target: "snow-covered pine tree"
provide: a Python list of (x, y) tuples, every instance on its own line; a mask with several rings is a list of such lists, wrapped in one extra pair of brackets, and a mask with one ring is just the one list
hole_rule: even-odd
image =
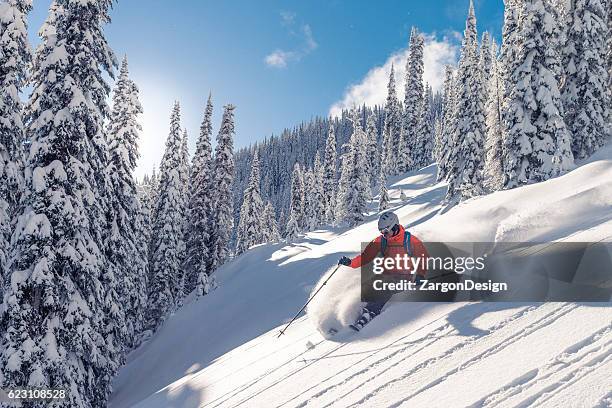
[(608, 128), (608, 132), (609, 136), (612, 136), (612, 1), (608, 0), (607, 3), (607, 21), (608, 33), (607, 37), (606, 58), (606, 67), (608, 73), (607, 102), (607, 112), (606, 119)]
[(214, 200), (211, 204), (213, 209), (209, 249), (210, 253), (210, 262), (208, 266), (209, 274), (213, 272), (229, 259), (230, 251), (230, 241), (232, 230), (234, 225), (233, 214), (232, 187), (234, 176), (235, 167), (233, 153), (233, 139), (235, 131), (234, 118), (234, 105), (225, 105), (220, 129), (217, 138), (217, 144), (215, 151), (213, 172)]
[(412, 27), (409, 46), (409, 52), (406, 65), (406, 78), (405, 87), (404, 110), (402, 121), (401, 141), (399, 145), (399, 171), (408, 171), (417, 167), (423, 160), (420, 158), (423, 152), (419, 151), (419, 124), (421, 119), (424, 100), (424, 87), (423, 80), (424, 64), (423, 60), (424, 44), (423, 36), (419, 33), (416, 27)]
[(152, 208), (155, 209), (158, 196), (159, 188), (159, 177), (157, 171), (155, 167), (153, 167), (152, 172), (150, 179), (150, 188), (151, 194)]
[(257, 149), (255, 147), (251, 168), (250, 182), (244, 192), (244, 197), (240, 213), (240, 218), (237, 231), (236, 252), (238, 254), (244, 253), (252, 246), (265, 242), (264, 230), (265, 228), (263, 216), (264, 212), (264, 206), (260, 192), (260, 166)]
[(110, 281), (116, 284), (116, 289), (122, 308), (110, 308), (110, 313), (120, 313), (125, 315), (125, 324), (117, 325), (124, 319), (109, 315), (108, 325), (113, 327), (114, 336), (128, 349), (133, 347), (133, 341), (143, 328), (147, 294), (148, 258), (146, 243), (142, 241), (142, 211), (133, 174), (139, 154), (138, 149), (139, 133), (142, 129), (137, 117), (143, 112), (140, 104), (138, 87), (129, 77), (127, 56), (123, 59), (113, 96), (113, 104), (107, 134), (110, 161), (107, 167), (112, 192), (110, 199), (112, 233), (109, 238), (110, 251), (109, 252), (110, 262), (116, 266), (117, 276)]
[(479, 61), (480, 69), (482, 73), (483, 77), (483, 88), (485, 96), (485, 104), (489, 103), (488, 102), (490, 91), (490, 76), (492, 72), (494, 54), (493, 56), (492, 51), (492, 41), (489, 32), (485, 31), (482, 35), (480, 48)]
[(303, 191), (303, 177), (298, 163), (295, 163), (294, 169), (292, 174), (291, 195), (289, 214), (284, 236), (289, 241), (295, 239), (299, 234), (301, 230), (300, 221), (303, 217), (303, 200), (304, 196)]
[(354, 109), (351, 113), (351, 118), (353, 125), (353, 133), (348, 144), (346, 152), (343, 157), (342, 172), (339, 185), (338, 204), (339, 208), (338, 213), (342, 218), (338, 221), (345, 221), (352, 226), (357, 224), (362, 221), (367, 210), (367, 201), (369, 197), (369, 181), (366, 162), (367, 162), (366, 150), (367, 144), (367, 136), (361, 127), (358, 112)]
[[(34, 57), (31, 80), (33, 91), (25, 112), (26, 140), (30, 146), (25, 165), (25, 181), (4, 281), (4, 296), (0, 319), (0, 330), (3, 334), (0, 359), (1, 385), (2, 389), (30, 387), (61, 388), (68, 390), (66, 399), (56, 405), (76, 407), (105, 406), (119, 359), (119, 349), (104, 328), (105, 289), (101, 283), (103, 273), (109, 263), (104, 254), (106, 197), (104, 167), (108, 152), (104, 142), (103, 123), (108, 114), (107, 99), (110, 91), (102, 70), (110, 72), (117, 62), (104, 37), (102, 27), (108, 20), (109, 1), (94, 1), (84, 2), (57, 0), (51, 7), (49, 16), (41, 31), (42, 41)], [(74, 61), (88, 61), (80, 65)]]
[(510, 137), (508, 133), (510, 129), (507, 125), (511, 120), (509, 106), (511, 102), (511, 92), (515, 85), (512, 80), (512, 76), (520, 64), (517, 58), (517, 54), (520, 47), (519, 17), (520, 11), (520, 7), (517, 0), (504, 0), (504, 21), (502, 31), (502, 41), (500, 49), (499, 64), (499, 78), (501, 82), (502, 96), (501, 94), (502, 136), (502, 162), (504, 174), (504, 186), (506, 182), (506, 172), (507, 164), (504, 162), (506, 155), (504, 151), (506, 142)]
[(319, 152), (316, 152), (315, 159), (313, 171), (314, 194), (315, 220), (315, 226), (318, 226), (324, 224), (326, 219), (325, 214), (325, 196), (323, 187), (324, 173), (324, 167), (321, 162)]
[(609, 107), (607, 97), (609, 83), (605, 57), (606, 45), (609, 29), (607, 25), (607, 13), (605, 7), (605, 0), (569, 0), (567, 4), (567, 15), (563, 25), (568, 28), (565, 34), (565, 43), (562, 50), (562, 65), (565, 69), (565, 77), (562, 92), (562, 98), (564, 110), (564, 119), (568, 129), (572, 136), (572, 151), (575, 158), (582, 159), (587, 157), (603, 145), (606, 137), (606, 130), (605, 121)]
[(389, 208), (390, 204), (390, 200), (387, 189), (386, 184), (386, 178), (385, 174), (383, 170), (381, 170), (379, 180), (379, 198), (378, 211), (383, 212)]
[(368, 160), (368, 172), (370, 183), (370, 187), (373, 187), (380, 170), (380, 153), (378, 147), (378, 132), (375, 115), (373, 113), (368, 116), (366, 124), (367, 144), (366, 152)]
[(488, 71), (482, 71), (489, 73), (488, 88), (488, 96), (486, 104), (486, 120), (487, 130), (485, 142), (485, 148), (484, 185), (486, 190), (490, 192), (502, 189), (504, 180), (502, 159), (503, 155), (502, 146), (502, 110), (503, 86), (500, 62), (497, 57), (497, 45), (494, 39), (491, 46), (491, 65)]
[(429, 165), (433, 159), (434, 129), (434, 123), (435, 119), (433, 115), (434, 113), (431, 106), (433, 99), (433, 95), (431, 87), (427, 83), (425, 91), (425, 95), (420, 113), (420, 117), (416, 137), (417, 138), (414, 151), (416, 155), (413, 155), (414, 165), (415, 168), (421, 168)]
[(149, 258), (148, 251), (148, 247), (150, 240), (151, 234), (152, 210), (153, 212), (151, 185), (151, 178), (148, 174), (144, 174), (142, 182), (137, 182), (137, 190), (141, 213), (140, 218), (142, 222), (139, 226), (139, 233), (141, 237), (142, 244), (146, 245), (147, 261), (147, 271), (148, 269), (148, 262)]
[(284, 238), (289, 242), (293, 241), (294, 239), (298, 237), (300, 232), (300, 228), (296, 219), (296, 215), (294, 211), (290, 209), (290, 213), (285, 228)]
[(517, 0), (504, 0), (504, 22), (502, 32), (502, 43), (500, 53), (500, 72), (503, 85), (503, 100), (505, 104), (508, 100), (509, 94), (513, 86), (510, 78), (518, 66), (517, 55), (519, 48), (519, 18), (520, 8)]
[(272, 243), (280, 241), (281, 237), (279, 231), (278, 224), (276, 219), (275, 212), (274, 208), (271, 202), (268, 201), (265, 207), (264, 212), (264, 232), (265, 242), (272, 242)]
[(213, 110), (212, 95), (209, 94), (200, 128), (200, 132), (191, 166), (190, 179), (188, 189), (187, 218), (185, 240), (186, 249), (185, 254), (184, 271), (185, 275), (183, 292), (187, 294), (200, 286), (199, 294), (205, 294), (210, 272), (207, 268), (207, 262), (209, 254), (208, 243), (209, 243), (213, 193), (213, 189), (211, 185), (212, 175), (212, 148), (211, 144), (212, 130), (212, 118)]
[(299, 163), (295, 163), (292, 175), (290, 206), (290, 213), (294, 220), (298, 226), (298, 231), (302, 231), (304, 223), (304, 200), (305, 196), (304, 187), (304, 177)]
[(315, 229), (317, 225), (317, 197), (316, 186), (313, 169), (309, 168), (303, 175), (304, 185), (304, 231), (310, 231)]
[(170, 119), (170, 130), (160, 168), (159, 194), (155, 214), (155, 221), (152, 232), (151, 251), (152, 264), (150, 265), (152, 278), (149, 291), (148, 328), (157, 328), (178, 302), (181, 291), (181, 269), (184, 255), (183, 228), (185, 209), (183, 177), (182, 171), (184, 164), (183, 151), (182, 147), (184, 139), (181, 133), (180, 118), (180, 104), (175, 102)]
[(335, 219), (336, 192), (337, 170), (337, 163), (336, 140), (333, 123), (330, 120), (328, 134), (325, 147), (324, 166), (323, 190), (325, 197), (325, 215), (327, 223), (332, 223)]
[(183, 183), (183, 201), (186, 203), (188, 199), (188, 185), (190, 177), (190, 173), (191, 169), (188, 148), (188, 133), (185, 128), (183, 131), (183, 136), (181, 142), (181, 160), (179, 169), (181, 180)]
[(516, 36), (516, 67), (509, 79), (511, 84), (508, 99), (504, 101), (504, 118), (505, 132), (503, 141), (505, 182), (505, 188), (512, 188), (524, 184), (543, 181), (567, 171), (573, 164), (569, 133), (562, 118), (563, 109), (559, 89), (559, 80), (561, 73), (559, 50), (560, 21), (557, 9), (547, 0), (525, 0), (520, 6), (518, 27), (520, 31)]
[(446, 197), (446, 202), (453, 203), (481, 194), (483, 185), (484, 149), (484, 142), (486, 130), (485, 115), (485, 96), (483, 83), (484, 79), (479, 64), (478, 40), (473, 1), (470, 0), (469, 11), (462, 45), (457, 77), (457, 90), (456, 125), (452, 152), (450, 158), (450, 168), (447, 179), (449, 185)]
[(393, 175), (398, 173), (399, 169), (399, 150), (401, 138), (402, 119), (401, 118), (401, 108), (396, 93), (396, 86), (394, 76), (394, 67), (392, 64), (387, 89), (387, 97), (385, 107), (384, 138), (383, 145), (384, 149), (381, 156), (385, 160), (380, 164), (385, 167), (385, 174), (389, 174)]
[(440, 181), (446, 178), (448, 171), (448, 165), (447, 160), (450, 155), (452, 145), (455, 123), (453, 117), (456, 100), (455, 96), (455, 82), (453, 69), (449, 64), (445, 68), (444, 92), (442, 107), (442, 114), (436, 129), (436, 138), (434, 150), (434, 155), (438, 165), (438, 170), (437, 179)]
[[(24, 139), (24, 132), (22, 116), (22, 104), (19, 98), (19, 94), (24, 88), (26, 81), (26, 68), (31, 60), (31, 51), (27, 36), (27, 15), (31, 9), (31, 0), (11, 0), (0, 3), (0, 180), (0, 277), (2, 277), (8, 254), (11, 231), (11, 221), (14, 217), (19, 197), (23, 189), (23, 154), (22, 143)], [(0, 298), (2, 295), (2, 285), (0, 285)]]
[(355, 165), (353, 161), (355, 156), (353, 150), (352, 140), (349, 140), (349, 142), (345, 143), (342, 147), (340, 174), (337, 187), (336, 204), (336, 211), (335, 209), (336, 218), (335, 223), (340, 223), (345, 220), (348, 214), (347, 209), (347, 196), (349, 191), (352, 187), (351, 182), (351, 178), (352, 170)]

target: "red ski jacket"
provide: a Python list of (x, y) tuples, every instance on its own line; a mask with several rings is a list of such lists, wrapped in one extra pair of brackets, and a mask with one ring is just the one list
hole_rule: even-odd
[[(371, 262), (378, 256), (381, 255), (381, 245), (383, 237), (380, 235), (369, 243), (361, 254), (351, 260), (351, 268), (358, 268)], [(404, 243), (405, 233), (404, 227), (400, 225), (400, 229), (398, 233), (391, 237), (387, 238), (387, 243), (384, 252), (384, 258), (388, 257), (395, 258), (398, 253), (401, 257), (406, 254)], [(410, 252), (408, 255), (415, 258), (422, 258), (416, 272), (419, 276), (424, 277), (426, 272), (426, 259), (428, 255), (426, 248), (418, 238), (410, 233)], [(391, 269), (384, 272), (386, 274), (414, 274), (413, 270), (403, 270)]]

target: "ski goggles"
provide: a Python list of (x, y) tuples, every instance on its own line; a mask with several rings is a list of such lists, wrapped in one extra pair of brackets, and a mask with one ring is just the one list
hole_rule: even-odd
[(381, 229), (379, 231), (382, 235), (386, 235), (390, 233), (392, 229), (392, 227), (389, 227)]

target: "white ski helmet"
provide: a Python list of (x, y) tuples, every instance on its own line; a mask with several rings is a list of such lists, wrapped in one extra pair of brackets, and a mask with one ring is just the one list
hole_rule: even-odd
[(384, 230), (386, 229), (391, 230), (394, 226), (399, 224), (399, 219), (397, 215), (393, 212), (389, 211), (384, 213), (379, 217), (378, 223), (378, 227), (379, 231)]

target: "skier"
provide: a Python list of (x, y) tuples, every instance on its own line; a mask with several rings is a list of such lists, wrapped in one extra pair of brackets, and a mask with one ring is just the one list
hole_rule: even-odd
[[(398, 255), (402, 256), (407, 255), (411, 257), (421, 257), (424, 261), (428, 256), (427, 250), (421, 241), (405, 229), (399, 222), (398, 216), (394, 212), (389, 211), (384, 213), (379, 217), (378, 226), (381, 235), (369, 243), (361, 254), (352, 259), (345, 256), (339, 259), (338, 264), (355, 268), (367, 265), (379, 255), (385, 258), (394, 258)], [(385, 291), (387, 297), (377, 301), (368, 302), (362, 310), (360, 316), (356, 322), (349, 326), (358, 332), (362, 327), (379, 314), (393, 294)], [(420, 262), (416, 271), (408, 270), (386, 269), (382, 274), (391, 274), (410, 275), (412, 281), (418, 285), (425, 276), (426, 270), (426, 262)]]

